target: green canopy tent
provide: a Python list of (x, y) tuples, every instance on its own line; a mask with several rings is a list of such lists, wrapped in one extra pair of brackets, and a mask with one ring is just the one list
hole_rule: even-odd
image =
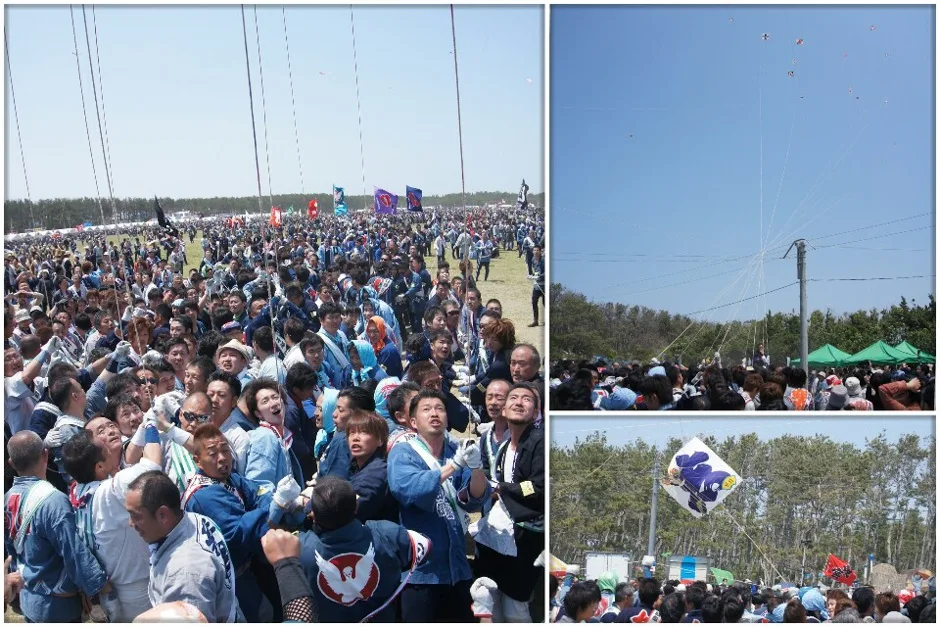
[(936, 363), (936, 357), (915, 347), (908, 342), (905, 341), (894, 347), (895, 350), (910, 355), (910, 358), (906, 359), (905, 361), (917, 363)]
[(874, 364), (878, 364), (895, 365), (909, 360), (911, 355), (897, 350), (883, 341), (879, 341), (853, 355), (847, 360), (846, 364), (857, 364), (870, 361)]
[[(818, 366), (835, 367), (845, 365), (847, 360), (851, 355), (829, 344), (827, 344), (808, 354), (808, 361), (811, 366)], [(802, 361), (798, 358), (790, 361), (790, 365), (799, 366)]]
[(723, 581), (723, 580), (727, 580), (727, 583), (730, 587), (735, 581), (734, 577), (731, 572), (721, 569), (715, 567), (711, 567), (710, 570), (715, 579), (716, 583), (720, 585)]

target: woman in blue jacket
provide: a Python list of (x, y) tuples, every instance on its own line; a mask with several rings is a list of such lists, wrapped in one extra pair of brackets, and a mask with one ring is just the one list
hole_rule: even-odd
[(385, 455), (388, 438), (388, 424), (375, 413), (357, 411), (351, 415), (346, 424), (346, 434), (351, 456), (349, 479), (357, 495), (357, 507), (356, 518), (362, 522), (370, 520), (386, 520), (398, 523), (399, 517), (399, 505), (389, 492), (387, 464)]

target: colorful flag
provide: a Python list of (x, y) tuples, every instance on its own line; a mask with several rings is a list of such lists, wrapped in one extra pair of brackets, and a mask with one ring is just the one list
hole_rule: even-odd
[(334, 214), (338, 216), (344, 216), (348, 214), (348, 208), (346, 204), (344, 188), (333, 185)]
[(528, 204), (527, 198), (527, 194), (529, 190), (529, 186), (526, 184), (523, 178), (522, 182), (517, 200), (517, 208), (524, 210), (527, 208)]
[(414, 211), (419, 212), (423, 211), (422, 202), (423, 193), (421, 189), (411, 187), (406, 185), (406, 191), (407, 207), (408, 211)]
[(318, 203), (317, 199), (311, 199), (308, 204), (308, 219), (318, 219)]
[(696, 518), (700, 518), (720, 504), (740, 483), (741, 477), (697, 437), (678, 450), (670, 462), (666, 476), (661, 482), (662, 487), (671, 497)]
[(380, 215), (384, 214), (393, 215), (397, 214), (398, 196), (380, 188), (375, 188), (374, 193), (374, 210), (375, 214)]
[(282, 212), (281, 208), (276, 206), (272, 206), (269, 220), (269, 224), (273, 227), (278, 228), (282, 225)]
[(848, 585), (852, 585), (857, 578), (856, 574), (846, 562), (829, 553), (827, 562), (824, 571), (824, 575), (838, 582)]
[(287, 214), (288, 216), (292, 216), (294, 213), (294, 208), (292, 205), (288, 207)]

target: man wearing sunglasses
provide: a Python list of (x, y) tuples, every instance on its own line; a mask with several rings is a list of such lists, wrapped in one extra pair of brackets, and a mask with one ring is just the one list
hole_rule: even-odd
[(182, 405), (179, 413), (180, 425), (185, 431), (192, 434), (200, 426), (210, 422), (212, 415), (212, 405), (208, 396), (204, 393), (197, 392), (188, 396)]

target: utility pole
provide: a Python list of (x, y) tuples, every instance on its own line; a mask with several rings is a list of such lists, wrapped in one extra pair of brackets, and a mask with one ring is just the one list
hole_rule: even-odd
[(652, 495), (652, 501), (648, 542), (647, 555), (643, 560), (644, 574), (648, 577), (652, 577), (655, 564), (655, 535), (657, 518), (658, 504), (659, 470), (659, 452), (657, 451), (654, 456)]
[(785, 259), (795, 245), (797, 249), (797, 263), (798, 279), (800, 283), (800, 363), (802, 368), (808, 373), (809, 367), (807, 362), (808, 358), (808, 321), (807, 306), (806, 283), (806, 241), (803, 239), (798, 239), (792, 243), (784, 257)]

